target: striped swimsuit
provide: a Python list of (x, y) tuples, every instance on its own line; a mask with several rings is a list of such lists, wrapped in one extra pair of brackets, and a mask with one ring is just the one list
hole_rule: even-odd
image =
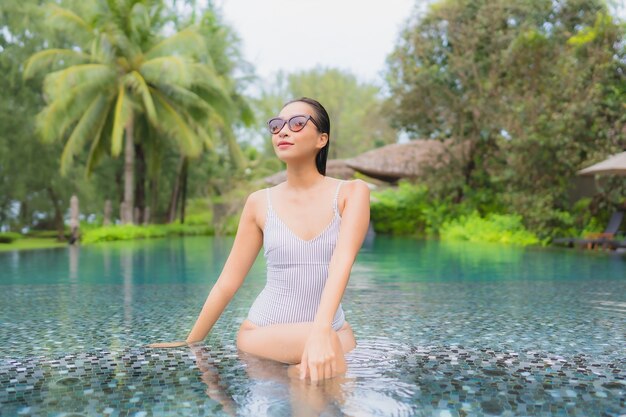
[[(339, 181), (335, 194), (333, 204), (334, 215), (332, 221), (319, 235), (309, 240), (303, 240), (293, 233), (274, 211), (271, 204), (270, 189), (266, 189), (268, 210), (263, 234), (264, 254), (267, 265), (267, 283), (251, 307), (247, 319), (259, 327), (280, 323), (311, 322), (314, 320), (328, 275), (329, 264), (337, 241), (341, 220), (338, 209), (338, 194), (343, 181)], [(334, 316), (332, 326), (334, 330), (340, 330), (345, 320), (344, 312), (340, 304)]]

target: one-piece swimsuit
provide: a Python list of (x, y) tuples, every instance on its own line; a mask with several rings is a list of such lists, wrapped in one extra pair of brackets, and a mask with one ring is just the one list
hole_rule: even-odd
[[(329, 265), (338, 237), (341, 220), (338, 209), (338, 194), (343, 181), (339, 180), (333, 202), (333, 219), (323, 231), (312, 239), (304, 240), (298, 236), (281, 220), (272, 207), (270, 187), (266, 189), (267, 199), (267, 212), (263, 235), (264, 254), (267, 267), (267, 283), (250, 308), (248, 319), (257, 326), (265, 326), (280, 323), (310, 322), (314, 320), (328, 275)], [(332, 324), (333, 330), (340, 330), (345, 320), (344, 312), (340, 304), (334, 316)]]

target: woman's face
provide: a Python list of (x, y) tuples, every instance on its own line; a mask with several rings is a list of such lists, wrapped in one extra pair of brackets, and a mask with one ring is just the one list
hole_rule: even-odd
[[(286, 163), (309, 159), (314, 159), (318, 152), (327, 142), (329, 136), (325, 133), (320, 133), (312, 120), (308, 120), (303, 129), (297, 132), (292, 132), (287, 122), (278, 133), (272, 135), (272, 143), (277, 156)], [(297, 115), (311, 116), (317, 122), (315, 113), (309, 104), (302, 102), (294, 102), (286, 105), (277, 116), (286, 121)]]

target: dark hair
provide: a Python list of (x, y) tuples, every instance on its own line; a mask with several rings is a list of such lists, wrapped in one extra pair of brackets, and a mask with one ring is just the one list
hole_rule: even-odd
[(326, 164), (329, 152), (330, 138), (330, 118), (325, 108), (317, 101), (313, 99), (305, 97), (300, 97), (302, 98), (295, 99), (285, 103), (283, 107), (295, 102), (302, 102), (310, 105), (313, 109), (314, 113), (313, 117), (317, 126), (318, 131), (321, 133), (326, 133), (328, 136), (328, 140), (325, 146), (320, 150), (316, 156), (316, 166), (319, 173), (326, 176)]

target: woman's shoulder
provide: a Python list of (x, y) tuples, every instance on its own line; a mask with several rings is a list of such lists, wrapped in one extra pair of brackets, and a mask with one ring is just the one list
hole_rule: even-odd
[(349, 200), (351, 205), (361, 206), (365, 208), (369, 207), (370, 199), (370, 189), (365, 181), (358, 179), (352, 180), (342, 180), (343, 182), (341, 185), (342, 190), (340, 191), (338, 204), (340, 213), (343, 213), (347, 203)]
[(360, 195), (365, 194), (369, 196), (370, 189), (367, 183), (360, 179), (354, 179), (352, 180), (343, 180), (346, 194), (351, 196), (354, 195)]
[(258, 204), (266, 198), (267, 188), (264, 188), (257, 190), (250, 193), (247, 198), (247, 203), (249, 204), (256, 205)]

